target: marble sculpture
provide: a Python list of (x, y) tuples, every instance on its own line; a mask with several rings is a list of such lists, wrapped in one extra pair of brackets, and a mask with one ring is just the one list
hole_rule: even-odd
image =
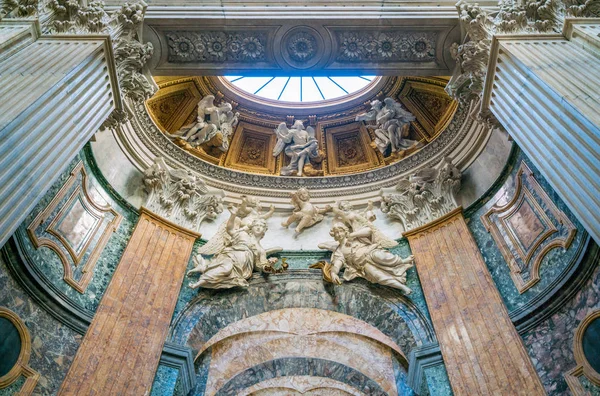
[(214, 104), (214, 95), (206, 95), (198, 104), (198, 115), (195, 122), (183, 127), (171, 135), (172, 138), (179, 138), (186, 141), (193, 147), (197, 147), (210, 141), (215, 138), (219, 143), (218, 149), (225, 152), (229, 149), (229, 139), (232, 134), (234, 129), (238, 122), (239, 113), (234, 112), (230, 103), (225, 102), (218, 106)]
[(397, 242), (387, 237), (372, 224), (375, 218), (373, 211), (373, 206), (370, 201), (367, 209), (362, 212), (353, 209), (351, 204), (345, 200), (337, 204), (333, 209), (335, 216), (330, 233), (334, 241), (319, 244), (319, 248), (332, 251), (331, 262), (320, 262), (312, 268), (321, 268), (326, 281), (340, 285), (339, 271), (344, 268), (343, 280), (349, 281), (357, 277), (363, 278), (370, 282), (392, 287), (400, 290), (407, 295), (411, 293), (411, 289), (406, 286), (406, 271), (413, 266), (414, 259), (412, 255), (404, 259), (385, 249), (397, 246)]
[(397, 102), (392, 98), (389, 97), (384, 99), (383, 103), (378, 100), (371, 101), (371, 110), (356, 117), (356, 121), (375, 121), (376, 125), (367, 125), (367, 128), (374, 129), (375, 139), (372, 145), (376, 148), (384, 155), (390, 146), (391, 150), (391, 154), (397, 155), (409, 148), (418, 144), (418, 142), (413, 140), (407, 139), (409, 132), (410, 122), (416, 120), (415, 116), (406, 110)]
[[(188, 272), (188, 276), (198, 273), (202, 273), (198, 281), (190, 283), (188, 287), (195, 288), (201, 287), (216, 289), (232, 288), (238, 286), (246, 287), (250, 278), (255, 270), (267, 273), (277, 272), (274, 267), (278, 260), (274, 257), (268, 258), (268, 256), (283, 250), (277, 247), (268, 249), (263, 248), (260, 242), (264, 236), (267, 229), (266, 219), (270, 217), (274, 210), (272, 206), (267, 213), (262, 214), (260, 210), (260, 202), (254, 198), (243, 196), (241, 204), (237, 207), (229, 205), (230, 216), (228, 220), (221, 225), (215, 236), (199, 249), (199, 254), (192, 258), (196, 267)], [(210, 259), (205, 259), (202, 255), (215, 255)]]
[(301, 188), (291, 194), (291, 202), (294, 207), (293, 213), (281, 225), (286, 228), (293, 223), (298, 223), (295, 229), (296, 234), (301, 233), (304, 229), (312, 226), (320, 222), (324, 219), (324, 214), (332, 210), (331, 206), (327, 205), (323, 208), (318, 207), (310, 203), (310, 192), (305, 188)]
[(290, 164), (281, 168), (281, 176), (288, 176), (293, 175), (302, 176), (304, 166), (309, 164), (310, 159), (318, 160), (320, 157), (318, 142), (315, 137), (315, 132), (314, 128), (310, 127), (305, 128), (302, 121), (298, 120), (288, 129), (285, 122), (280, 123), (275, 130), (277, 137), (277, 142), (272, 154), (276, 158), (283, 150), (290, 159)]

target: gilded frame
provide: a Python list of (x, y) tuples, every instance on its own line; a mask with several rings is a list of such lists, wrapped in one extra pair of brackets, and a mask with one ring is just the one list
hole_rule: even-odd
[[(35, 248), (46, 247), (55, 252), (61, 261), (64, 271), (63, 280), (80, 293), (84, 293), (93, 276), (93, 271), (99, 257), (109, 240), (112, 233), (116, 231), (122, 220), (123, 216), (109, 206), (103, 206), (95, 202), (90, 195), (87, 186), (87, 174), (81, 161), (71, 171), (70, 176), (53, 199), (44, 210), (39, 213), (27, 228), (27, 233)], [(92, 215), (99, 216), (100, 222), (96, 225), (86, 243), (79, 254), (73, 250), (68, 242), (54, 228), (58, 220), (73, 201), (81, 196), (85, 197), (81, 201), (85, 209), (91, 209)], [(53, 220), (44, 231), (56, 237), (71, 256), (75, 267), (79, 265), (92, 240), (99, 230), (101, 221), (104, 217), (104, 213), (109, 213), (113, 215), (113, 219), (109, 222), (82, 269), (82, 278), (78, 281), (74, 279), (72, 270), (67, 256), (56, 242), (48, 238), (36, 236), (35, 231), (54, 211), (76, 181), (78, 174), (81, 174), (81, 186), (78, 186)]]
[[(564, 213), (558, 209), (554, 203), (536, 180), (531, 170), (523, 160), (515, 176), (515, 193), (508, 203), (502, 206), (494, 206), (481, 216), (481, 220), (486, 230), (490, 233), (509, 267), (511, 277), (518, 291), (522, 294), (537, 283), (540, 279), (539, 270), (544, 257), (554, 248), (560, 247), (567, 249), (573, 241), (577, 231), (574, 225)], [(538, 235), (527, 251), (523, 250), (517, 236), (507, 222), (510, 217), (519, 210), (525, 199), (537, 211), (539, 219), (545, 227), (545, 231)], [(540, 252), (536, 254), (537, 249), (554, 234), (558, 232), (557, 228), (552, 222), (527, 186), (523, 184), (522, 175), (526, 176), (529, 184), (558, 222), (566, 227), (568, 231), (566, 236), (555, 239), (546, 245)], [(518, 258), (527, 266), (531, 265), (530, 279), (526, 280), (521, 276), (522, 270), (517, 263)], [(491, 219), (496, 214), (510, 241), (504, 238), (497, 223)], [(519, 257), (515, 257), (508, 245), (508, 241), (514, 246)]]
[(16, 313), (5, 307), (0, 307), (0, 317), (5, 318), (11, 322), (17, 329), (21, 342), (21, 350), (16, 363), (6, 375), (0, 377), (0, 389), (6, 388), (15, 382), (22, 374), (26, 379), (18, 395), (30, 395), (33, 391), (39, 379), (40, 374), (28, 365), (31, 354), (31, 337), (27, 328), (24, 323)]

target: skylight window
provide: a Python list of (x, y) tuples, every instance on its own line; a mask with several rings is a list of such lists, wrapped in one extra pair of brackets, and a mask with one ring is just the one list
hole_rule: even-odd
[(369, 85), (378, 78), (374, 76), (310, 77), (258, 77), (236, 76), (225, 76), (224, 78), (234, 86), (248, 93), (267, 99), (290, 102), (300, 102), (304, 103), (335, 99), (358, 92)]

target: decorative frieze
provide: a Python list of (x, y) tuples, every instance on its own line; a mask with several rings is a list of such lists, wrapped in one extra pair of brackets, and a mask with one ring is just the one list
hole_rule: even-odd
[(378, 62), (422, 62), (435, 60), (435, 46), (437, 33), (433, 32), (386, 32), (382, 33), (379, 29), (375, 31), (360, 31), (356, 32), (342, 31), (336, 32), (336, 38), (338, 46), (336, 57), (336, 61), (340, 62), (353, 63), (369, 61)]
[(214, 31), (193, 32), (189, 31), (169, 31), (165, 33), (168, 44), (168, 56), (169, 62), (183, 63), (188, 62), (202, 62), (221, 63), (230, 61), (237, 62), (249, 62), (264, 61), (266, 58), (267, 36), (266, 32), (230, 31), (232, 32)]
[(206, 219), (215, 219), (223, 210), (221, 197), (210, 193), (203, 180), (189, 171), (168, 169), (162, 157), (156, 157), (152, 166), (144, 171), (143, 181), (148, 195), (143, 206), (152, 212), (186, 229), (198, 231), (202, 222)]
[(431, 222), (454, 210), (459, 206), (456, 199), (460, 187), (461, 171), (454, 166), (449, 158), (445, 157), (437, 168), (424, 168), (399, 182), (395, 188), (382, 190), (381, 210), (391, 218), (399, 221), (403, 228), (403, 233)]

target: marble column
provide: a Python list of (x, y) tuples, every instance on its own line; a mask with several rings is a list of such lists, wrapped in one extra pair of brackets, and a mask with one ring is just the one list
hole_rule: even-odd
[(600, 20), (582, 19), (566, 19), (565, 24), (566, 37), (562, 35), (537, 34), (493, 36), (490, 57), (482, 101), (482, 112), (490, 111), (534, 164), (596, 241), (600, 241), (600, 158), (600, 43), (598, 36)]
[(147, 395), (150, 391), (174, 310), (194, 242), (199, 235), (157, 215), (142, 207), (140, 218), (129, 242), (59, 392), (60, 395), (83, 394), (109, 395), (116, 394)]
[(99, 35), (57, 36), (39, 36), (39, 27), (31, 22), (6, 19), (0, 22), (0, 73), (3, 83), (0, 88), (0, 195), (0, 246), (2, 246), (76, 154), (95, 133), (113, 110), (122, 108), (110, 36)]
[(417, 269), (453, 391), (455, 395), (544, 395), (545, 391), (491, 277), (459, 207), (438, 219), (404, 233), (409, 241)]

